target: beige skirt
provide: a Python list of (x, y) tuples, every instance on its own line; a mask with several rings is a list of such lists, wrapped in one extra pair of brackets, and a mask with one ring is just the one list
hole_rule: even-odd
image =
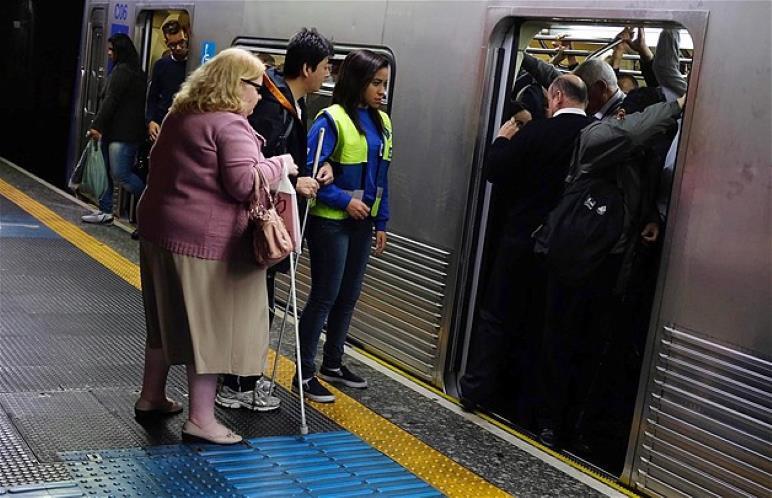
[(194, 365), (197, 374), (226, 373), (240, 375), (259, 375), (263, 373), (268, 350), (269, 330), (266, 271), (253, 263), (243, 262), (206, 260), (172, 253), (152, 243), (141, 241), (140, 246), (141, 281), (147, 328), (147, 344), (150, 349), (162, 348), (169, 364)]

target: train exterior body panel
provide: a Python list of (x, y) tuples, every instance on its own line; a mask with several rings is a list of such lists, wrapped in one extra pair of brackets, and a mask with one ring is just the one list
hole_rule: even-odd
[[(767, 2), (630, 1), (626, 2), (517, 1), (495, 2), (374, 2), (128, 1), (116, 3), (86, 2), (81, 61), (83, 66), (75, 128), (80, 134), (94, 114), (94, 81), (100, 78), (93, 26), (101, 15), (105, 40), (120, 25), (139, 43), (141, 26), (135, 23), (145, 10), (186, 9), (192, 19), (191, 69), (241, 36), (284, 42), (299, 28), (311, 25), (340, 45), (386, 49), (395, 60), (389, 106), (395, 129), (393, 166), (390, 171), (392, 245), (386, 256), (372, 261), (352, 327), (352, 336), (367, 349), (440, 388), (454, 393), (454, 379), (462, 370), (477, 283), (486, 203), (481, 175), (483, 154), (504, 106), (501, 87), (512, 81), (518, 54), (530, 25), (605, 23), (616, 26), (639, 23), (687, 28), (695, 46), (655, 302), (622, 480), (635, 487), (661, 495), (758, 493), (772, 472), (769, 438), (772, 380), (772, 108), (769, 49), (771, 4)], [(307, 264), (301, 261), (300, 292), (307, 292), (309, 281)]]

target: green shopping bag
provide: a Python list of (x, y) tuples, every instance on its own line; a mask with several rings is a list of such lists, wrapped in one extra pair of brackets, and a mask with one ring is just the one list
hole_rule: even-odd
[(79, 188), (80, 193), (88, 197), (97, 202), (108, 187), (107, 171), (103, 156), (101, 151), (99, 142), (95, 140), (90, 140), (88, 144), (82, 178)]

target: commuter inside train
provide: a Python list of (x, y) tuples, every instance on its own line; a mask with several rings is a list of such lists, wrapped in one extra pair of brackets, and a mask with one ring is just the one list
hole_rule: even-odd
[[(289, 153), (297, 165), (302, 165), (303, 169), (299, 173), (296, 184), (296, 190), (300, 198), (313, 199), (321, 185), (327, 185), (333, 181), (332, 168), (328, 163), (320, 168), (315, 179), (310, 176), (310, 171), (304, 168), (307, 157), (306, 105), (305, 100), (307, 95), (318, 91), (329, 74), (329, 59), (334, 53), (332, 43), (314, 29), (304, 28), (289, 40), (282, 72), (276, 68), (269, 68), (263, 77), (263, 86), (260, 91), (261, 99), (248, 119), (254, 130), (266, 139), (263, 154), (268, 157)], [(279, 399), (269, 394), (271, 382), (264, 378), (225, 375), (216, 398), (217, 405), (227, 408), (246, 408), (258, 411), (267, 411), (279, 408)], [(274, 315), (275, 273), (289, 271), (289, 261), (285, 260), (267, 270), (267, 288), (271, 322)]]
[[(588, 96), (587, 113), (598, 119), (603, 119), (615, 116), (615, 112), (619, 107), (625, 95), (619, 88), (616, 75), (610, 65), (604, 61), (597, 59), (587, 59), (572, 72), (582, 79), (587, 87)], [(523, 58), (522, 67), (533, 76), (542, 87), (548, 88), (552, 81), (562, 74), (555, 67), (536, 58), (526, 53)]]
[(153, 148), (148, 186), (139, 203), (140, 265), (147, 329), (143, 386), (134, 410), (138, 418), (149, 418), (179, 413), (183, 407), (165, 397), (165, 385), (170, 364), (186, 364), (190, 397), (188, 418), (182, 428), (183, 438), (222, 444), (238, 443), (242, 438), (219, 423), (214, 413), (218, 374), (261, 375), (267, 359), (269, 328), (265, 270), (255, 263), (246, 206), (255, 196), (260, 169), (269, 185), (276, 186), (284, 173), (296, 174), (297, 168), (289, 154), (265, 159), (262, 151), (264, 140), (255, 134), (247, 119), (260, 99), (264, 66), (257, 57), (242, 49), (228, 48), (194, 71), (176, 95)]
[[(602, 120), (587, 126), (579, 135), (563, 196), (548, 220), (549, 245), (547, 255), (547, 300), (542, 357), (544, 366), (542, 371), (543, 405), (540, 411), (539, 441), (551, 447), (562, 447), (569, 442), (579, 449), (585, 445), (580, 431), (588, 392), (595, 384), (609, 381), (599, 369), (605, 348), (597, 346), (607, 344), (613, 334), (619, 333), (615, 313), (621, 305), (619, 289), (627, 274), (628, 256), (640, 237), (654, 239), (657, 235), (648, 232), (651, 212), (645, 201), (647, 186), (642, 183), (640, 155), (674, 125), (683, 105), (683, 97), (676, 102), (664, 102), (650, 106), (643, 112)], [(591, 209), (571, 210), (577, 202), (590, 203)], [(593, 224), (593, 237), (586, 237), (588, 222)], [(577, 217), (555, 215), (555, 213), (579, 213)]]
[[(537, 368), (533, 361), (537, 357), (543, 320), (544, 287), (545, 275), (541, 259), (534, 254), (531, 234), (541, 225), (560, 197), (571, 157), (574, 142), (581, 129), (594, 121), (585, 114), (587, 95), (585, 84), (576, 75), (563, 75), (554, 80), (548, 90), (549, 119), (534, 121), (521, 129), (516, 115), (502, 126), (488, 152), (485, 177), (493, 183), (496, 199), (504, 199), (508, 204), (498, 208), (506, 212), (486, 286), (480, 306), (466, 371), (460, 382), (462, 404), (467, 409), (473, 409), (477, 404), (486, 403), (499, 388), (497, 381), (503, 370), (518, 369), (518, 386), (508, 386), (508, 396), (519, 395), (521, 404), (535, 406), (535, 395), (531, 372)], [(517, 350), (517, 362), (507, 362), (511, 350)]]
[[(655, 290), (672, 179), (673, 164), (676, 156), (678, 126), (674, 125), (656, 139), (640, 156), (639, 162), (642, 190), (641, 202), (647, 207), (649, 214), (638, 238), (630, 241), (617, 285), (617, 291), (621, 300), (615, 320), (617, 331), (609, 338), (596, 378), (605, 382), (594, 382), (590, 387), (578, 430), (597, 460), (612, 468), (624, 455), (626, 439), (631, 423)], [(642, 88), (628, 94), (620, 110), (626, 116), (640, 111), (658, 102), (669, 101), (686, 92), (687, 83), (679, 68), (679, 35), (676, 29), (664, 29), (660, 35), (652, 69), (656, 82), (662, 81), (664, 85)]]
[[(333, 95), (333, 105), (320, 112), (309, 132), (308, 149), (315, 151), (321, 130), (325, 131), (319, 163), (329, 162), (334, 168), (335, 181), (319, 190), (316, 203), (311, 209), (307, 229), (311, 268), (312, 283), (309, 297), (300, 319), (301, 377), (295, 376), (292, 389), (297, 389), (301, 379), (309, 399), (320, 402), (334, 402), (335, 396), (320, 383), (315, 375), (315, 359), (319, 338), (326, 321), (327, 325), (323, 359), (319, 377), (327, 381), (357, 388), (367, 388), (367, 381), (354, 373), (342, 363), (345, 342), (355, 305), (358, 300), (375, 230), (375, 255), (382, 254), (386, 246), (386, 225), (389, 219), (389, 204), (387, 176), (392, 153), (392, 128), (389, 116), (380, 109), (386, 96), (390, 73), (390, 63), (386, 57), (368, 50), (355, 50), (344, 59)], [(307, 166), (314, 160), (309, 156)]]
[(84, 223), (107, 224), (113, 222), (113, 180), (117, 181), (120, 185), (133, 195), (139, 196), (145, 188), (145, 183), (133, 170), (140, 145), (145, 137), (144, 115), (146, 82), (145, 74), (140, 67), (138, 54), (131, 39), (126, 34), (118, 33), (108, 38), (108, 56), (113, 63), (113, 67), (102, 95), (99, 110), (88, 132), (90, 139), (101, 141), (101, 149), (108, 167), (108, 187), (99, 199), (99, 210), (81, 217)]
[(151, 141), (155, 141), (159, 133), (161, 124), (172, 103), (172, 99), (179, 89), (185, 79), (189, 47), (188, 29), (177, 20), (173, 19), (164, 23), (161, 28), (165, 43), (170, 52), (157, 60), (153, 66), (150, 84), (148, 90), (146, 115), (148, 137)]

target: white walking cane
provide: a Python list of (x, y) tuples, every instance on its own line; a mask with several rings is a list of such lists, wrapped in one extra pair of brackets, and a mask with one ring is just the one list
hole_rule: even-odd
[[(292, 306), (295, 332), (297, 377), (301, 411), (301, 420), (300, 433), (305, 436), (308, 432), (305, 413), (303, 383), (299, 334), (299, 326), (296, 299), (297, 301), (296, 280), (297, 262), (302, 251), (302, 244), (310, 205), (310, 201), (306, 203), (301, 227), (300, 246), (298, 253), (290, 253), (290, 293), (286, 302), (276, 349), (269, 391), (272, 395), (275, 387), (275, 379), (284, 332), (291, 302)], [(316, 178), (318, 170), (318, 165), (326, 129), (322, 128), (319, 135), (312, 170), (311, 178)]]

